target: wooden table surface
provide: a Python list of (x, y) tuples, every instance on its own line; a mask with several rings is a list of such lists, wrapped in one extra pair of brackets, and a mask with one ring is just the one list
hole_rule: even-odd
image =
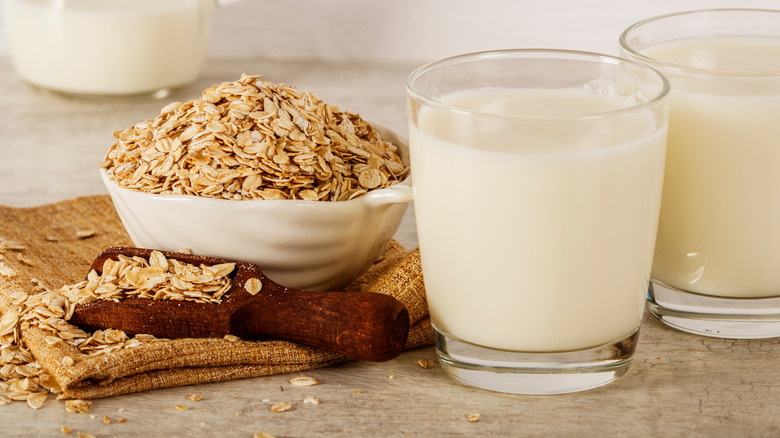
[[(0, 407), (0, 437), (61, 436), (61, 426), (102, 437), (197, 436), (225, 436), (248, 437), (264, 431), (278, 437), (355, 436), (743, 436), (780, 437), (780, 340), (727, 340), (700, 337), (672, 330), (646, 316), (634, 364), (627, 374), (611, 385), (582, 393), (554, 396), (524, 396), (495, 393), (465, 386), (449, 378), (438, 364), (430, 370), (416, 365), (420, 358), (436, 359), (433, 347), (416, 349), (386, 363), (354, 362), (304, 373), (320, 380), (321, 384), (307, 389), (289, 385), (291, 374), (154, 391), (95, 401), (89, 414), (67, 414), (61, 401), (50, 400), (36, 412), (22, 402)], [(0, 205), (32, 206), (83, 195), (104, 193), (96, 167), (112, 142), (111, 132), (155, 116), (166, 102), (196, 98), (200, 90), (216, 82), (236, 80), (242, 72), (265, 74), (268, 80), (288, 83), (314, 92), (326, 101), (406, 133), (405, 78), (415, 65), (254, 60), (211, 60), (197, 83), (162, 100), (75, 100), (43, 93), (21, 82), (6, 58), (0, 58)], [(417, 245), (411, 209), (396, 237), (409, 248)], [(292, 403), (292, 410), (281, 413), (270, 412), (271, 404), (281, 401)], [(127, 423), (104, 425), (102, 416), (127, 418)], [(302, 399), (310, 394), (319, 398), (320, 405), (303, 404)], [(191, 402), (185, 397), (193, 393), (203, 394), (203, 401)], [(481, 414), (478, 422), (465, 421), (472, 412)], [(176, 405), (188, 405), (184, 411), (175, 410)]]

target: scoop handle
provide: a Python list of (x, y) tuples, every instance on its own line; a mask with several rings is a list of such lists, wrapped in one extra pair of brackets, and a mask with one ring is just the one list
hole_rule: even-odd
[(339, 353), (353, 359), (372, 361), (385, 361), (398, 356), (405, 348), (409, 330), (409, 314), (404, 305), (392, 296), (368, 292), (313, 292), (288, 289), (280, 286), (281, 290), (261, 292), (241, 306), (230, 318), (231, 333), (255, 337), (284, 339)]

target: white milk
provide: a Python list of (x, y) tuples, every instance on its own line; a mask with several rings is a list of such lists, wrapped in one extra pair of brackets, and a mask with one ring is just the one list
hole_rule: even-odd
[[(598, 126), (540, 122), (532, 129), (494, 118), (494, 135), (476, 135), (474, 125), (452, 120), (448, 115), (425, 107), (419, 117), (421, 127), (409, 126), (416, 216), (426, 287), (432, 321), (439, 330), (468, 342), (498, 349), (533, 352), (564, 351), (592, 347), (624, 338), (640, 325), (649, 277), (659, 209), (665, 147), (665, 126), (658, 130), (648, 112), (626, 117), (615, 136), (598, 132)], [(446, 97), (448, 104), (486, 111), (536, 116), (586, 114), (634, 105), (627, 98), (603, 96), (581, 91), (484, 90)]]
[[(736, 38), (732, 37), (691, 40), (649, 48), (643, 52), (652, 58), (700, 68), (732, 72), (728, 82), (716, 78), (707, 82), (672, 79), (670, 127), (666, 176), (653, 271), (653, 277), (671, 286), (693, 292), (726, 297), (759, 297), (780, 295), (780, 78), (744, 81), (737, 86), (729, 85), (741, 75), (764, 72), (780, 73), (780, 39)], [(705, 90), (708, 94), (688, 91), (694, 85)]]
[(212, 2), (204, 0), (6, 0), (5, 21), (14, 66), (25, 80), (39, 86), (64, 92), (80, 94), (129, 94), (150, 92), (191, 82), (197, 77), (205, 60), (209, 31)]

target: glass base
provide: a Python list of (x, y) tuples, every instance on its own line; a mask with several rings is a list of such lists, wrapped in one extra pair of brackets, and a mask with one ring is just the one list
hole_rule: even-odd
[(653, 280), (649, 286), (647, 305), (649, 311), (664, 324), (682, 331), (712, 337), (736, 339), (756, 339), (780, 337), (780, 297), (756, 298), (728, 298), (705, 295), (683, 291)]
[(132, 93), (119, 94), (103, 93), (96, 93), (74, 92), (52, 88), (36, 84), (31, 82), (26, 82), (33, 88), (41, 92), (57, 96), (85, 100), (94, 100), (98, 101), (109, 100), (133, 100), (160, 99), (167, 98), (173, 92), (183, 86), (168, 87), (147, 91)]
[(450, 337), (434, 327), (437, 354), (443, 368), (456, 379), (470, 385), (498, 392), (532, 395), (547, 395), (577, 392), (595, 388), (608, 384), (624, 374), (630, 365), (636, 346), (639, 328), (623, 340), (588, 349), (568, 352), (528, 353), (493, 349), (472, 344)]

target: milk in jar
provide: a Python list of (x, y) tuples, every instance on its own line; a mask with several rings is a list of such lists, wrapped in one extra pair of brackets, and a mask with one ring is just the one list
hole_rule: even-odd
[(681, 290), (722, 297), (763, 297), (780, 295), (780, 155), (780, 89), (777, 78), (780, 73), (780, 38), (722, 36), (673, 41), (646, 48), (643, 53), (656, 60), (695, 69), (699, 78), (694, 82), (670, 75), (672, 86), (667, 165), (653, 275), (656, 280)]
[(4, 13), (10, 51), (14, 67), (23, 79), (40, 87), (70, 94), (104, 95), (117, 95), (150, 93), (186, 84), (195, 80), (199, 74), (206, 57), (213, 4), (212, 0), (62, 0), (58, 1), (38, 0), (6, 0)]

